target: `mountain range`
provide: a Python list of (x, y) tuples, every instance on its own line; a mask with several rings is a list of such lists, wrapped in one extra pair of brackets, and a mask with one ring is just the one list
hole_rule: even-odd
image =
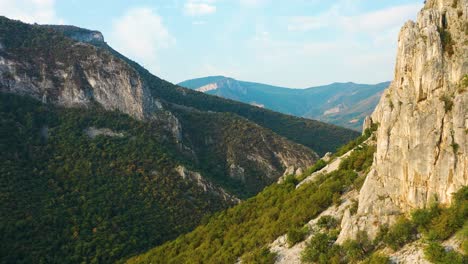
[(100, 32), (70, 26), (32, 25), (0, 17), (0, 176), (0, 198), (1, 262), (39, 262), (50, 263), (113, 262), (146, 250), (193, 229), (207, 216), (231, 206), (256, 194), (285, 174), (300, 172), (313, 164), (319, 157), (358, 136), (357, 132), (317, 121), (290, 116), (190, 90), (162, 80), (108, 46)]
[[(269, 110), (256, 101), (245, 103), (204, 93), (217, 91), (216, 76), (199, 91), (172, 84), (154, 75), (110, 47), (100, 32), (71, 26), (27, 24), (0, 16), (0, 205), (0, 263), (263, 263), (267, 264), (338, 263), (388, 264), (393, 263), (437, 263), (464, 264), (468, 262), (468, 33), (468, 0), (427, 0), (416, 21), (406, 21), (399, 34), (394, 79), (383, 92), (373, 112), (363, 120), (363, 133), (334, 125)], [(323, 107), (317, 114), (339, 112), (326, 103), (316, 101)]]
[(222, 76), (213, 76), (209, 77), (188, 80), (178, 84), (185, 87), (209, 94), (218, 96), (250, 104), (256, 106), (295, 116), (314, 119), (360, 131), (364, 120), (366, 116), (370, 115), (375, 108), (384, 90), (389, 86), (390, 82), (385, 82), (373, 85), (350, 83), (337, 83), (304, 89), (294, 89), (251, 82), (239, 81), (235, 79)]

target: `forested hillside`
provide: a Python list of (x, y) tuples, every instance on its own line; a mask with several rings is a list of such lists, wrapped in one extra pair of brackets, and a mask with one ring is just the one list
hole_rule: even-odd
[[(1, 241), (0, 258), (2, 263), (37, 262), (50, 263), (111, 262), (131, 254), (142, 251), (190, 230), (198, 224), (204, 215), (223, 209), (233, 204), (234, 200), (226, 200), (213, 192), (206, 191), (195, 182), (185, 180), (173, 169), (179, 165), (190, 166), (164, 138), (157, 123), (144, 123), (115, 112), (107, 112), (99, 109), (89, 110), (55, 108), (32, 99), (11, 95), (0, 94), (0, 200), (0, 225)], [(116, 135), (97, 135), (93, 137), (86, 132), (90, 127), (105, 128), (115, 131)]]

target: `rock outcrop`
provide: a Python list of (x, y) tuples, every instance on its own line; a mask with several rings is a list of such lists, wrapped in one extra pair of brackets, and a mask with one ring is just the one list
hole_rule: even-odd
[(200, 187), (206, 192), (212, 193), (219, 196), (224, 200), (233, 204), (236, 204), (240, 202), (238, 198), (228, 193), (223, 189), (207, 180), (207, 179), (203, 178), (201, 174), (197, 172), (191, 171), (187, 169), (184, 166), (180, 165), (175, 168), (175, 170), (184, 180), (192, 182), (196, 184)]
[(450, 204), (452, 199), (451, 194), (468, 183), (468, 88), (465, 80), (468, 72), (468, 0), (428, 0), (418, 16), (417, 22), (408, 21), (400, 31), (394, 81), (384, 93), (371, 119), (366, 121), (367, 127), (371, 123), (378, 123), (377, 140), (377, 149), (372, 168), (360, 192), (358, 214), (343, 220), (341, 233), (338, 242), (354, 236), (359, 230), (365, 230), (373, 237), (381, 224), (393, 222), (397, 215), (407, 213), (416, 208), (423, 208), (434, 199), (443, 204)]
[(47, 27), (59, 32), (60, 32), (66, 36), (80, 42), (85, 42), (89, 43), (98, 42), (104, 42), (104, 37), (101, 32), (98, 31), (85, 29), (74, 26), (66, 25), (43, 25), (39, 27)]
[[(44, 50), (40, 50), (26, 60), (21, 59), (20, 49), (0, 51), (0, 91), (32, 96), (44, 102), (50, 102), (66, 107), (87, 106), (95, 102), (107, 110), (118, 110), (139, 119), (149, 118), (157, 109), (161, 108), (161, 104), (151, 96), (148, 89), (135, 70), (122, 60), (89, 44), (81, 42), (76, 42), (66, 46), (63, 50), (68, 54), (64, 56), (52, 54)], [(55, 50), (51, 52), (60, 53)]]

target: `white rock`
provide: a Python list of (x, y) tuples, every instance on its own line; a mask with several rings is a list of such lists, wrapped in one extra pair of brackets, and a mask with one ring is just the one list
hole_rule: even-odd
[[(372, 117), (372, 122), (381, 123), (377, 133), (377, 150), (374, 160), (372, 170), (368, 175), (360, 193), (358, 214), (344, 221), (340, 241), (355, 235), (358, 230), (365, 230), (372, 236), (376, 234), (378, 226), (384, 223), (391, 223), (397, 215), (425, 206), (435, 198), (442, 204), (449, 204), (452, 200), (452, 193), (468, 183), (468, 89), (460, 90), (460, 81), (468, 72), (468, 37), (466, 30), (468, 11), (468, 0), (460, 0), (455, 8), (452, 0), (428, 0), (425, 7), (419, 14), (417, 23), (411, 21), (406, 23), (400, 32), (394, 81), (384, 93)], [(445, 27), (453, 42), (453, 54), (446, 43), (444, 51), (439, 31)], [(445, 107), (444, 99), (452, 103), (452, 107)]]

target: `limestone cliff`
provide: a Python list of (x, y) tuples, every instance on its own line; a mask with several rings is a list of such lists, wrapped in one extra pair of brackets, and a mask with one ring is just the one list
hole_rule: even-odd
[[(91, 31), (82, 32), (72, 27), (71, 36), (81, 42), (75, 42), (55, 32), (55, 28), (65, 31), (66, 27), (38, 26), (26, 26), (23, 30), (27, 36), (33, 39), (31, 44), (22, 39), (15, 44), (12, 40), (0, 53), (0, 91), (32, 96), (46, 102), (55, 103), (66, 107), (77, 106), (88, 106), (94, 102), (108, 110), (118, 110), (139, 119), (143, 119), (150, 116), (156, 109), (161, 108), (161, 104), (151, 96), (148, 89), (136, 71), (122, 60), (87, 43), (93, 40), (98, 41), (103, 39), (99, 32)], [(40, 43), (41, 38), (56, 38), (48, 43)], [(4, 38), (8, 37), (10, 32), (6, 32)], [(44, 45), (50, 45), (47, 49)]]
[(468, 183), (468, 89), (467, 85), (468, 61), (468, 0), (428, 0), (418, 16), (417, 22), (409, 21), (402, 28), (399, 36), (397, 57), (394, 80), (385, 92), (371, 118), (365, 123), (380, 123), (377, 133), (377, 149), (372, 168), (360, 192), (358, 214), (352, 217), (345, 214), (342, 224), (342, 229), (338, 242), (353, 236), (359, 230), (366, 230), (371, 236), (375, 235), (379, 225), (392, 222), (397, 215), (408, 212), (415, 208), (424, 207), (434, 199), (443, 204), (449, 204), (452, 198), (451, 194)]

